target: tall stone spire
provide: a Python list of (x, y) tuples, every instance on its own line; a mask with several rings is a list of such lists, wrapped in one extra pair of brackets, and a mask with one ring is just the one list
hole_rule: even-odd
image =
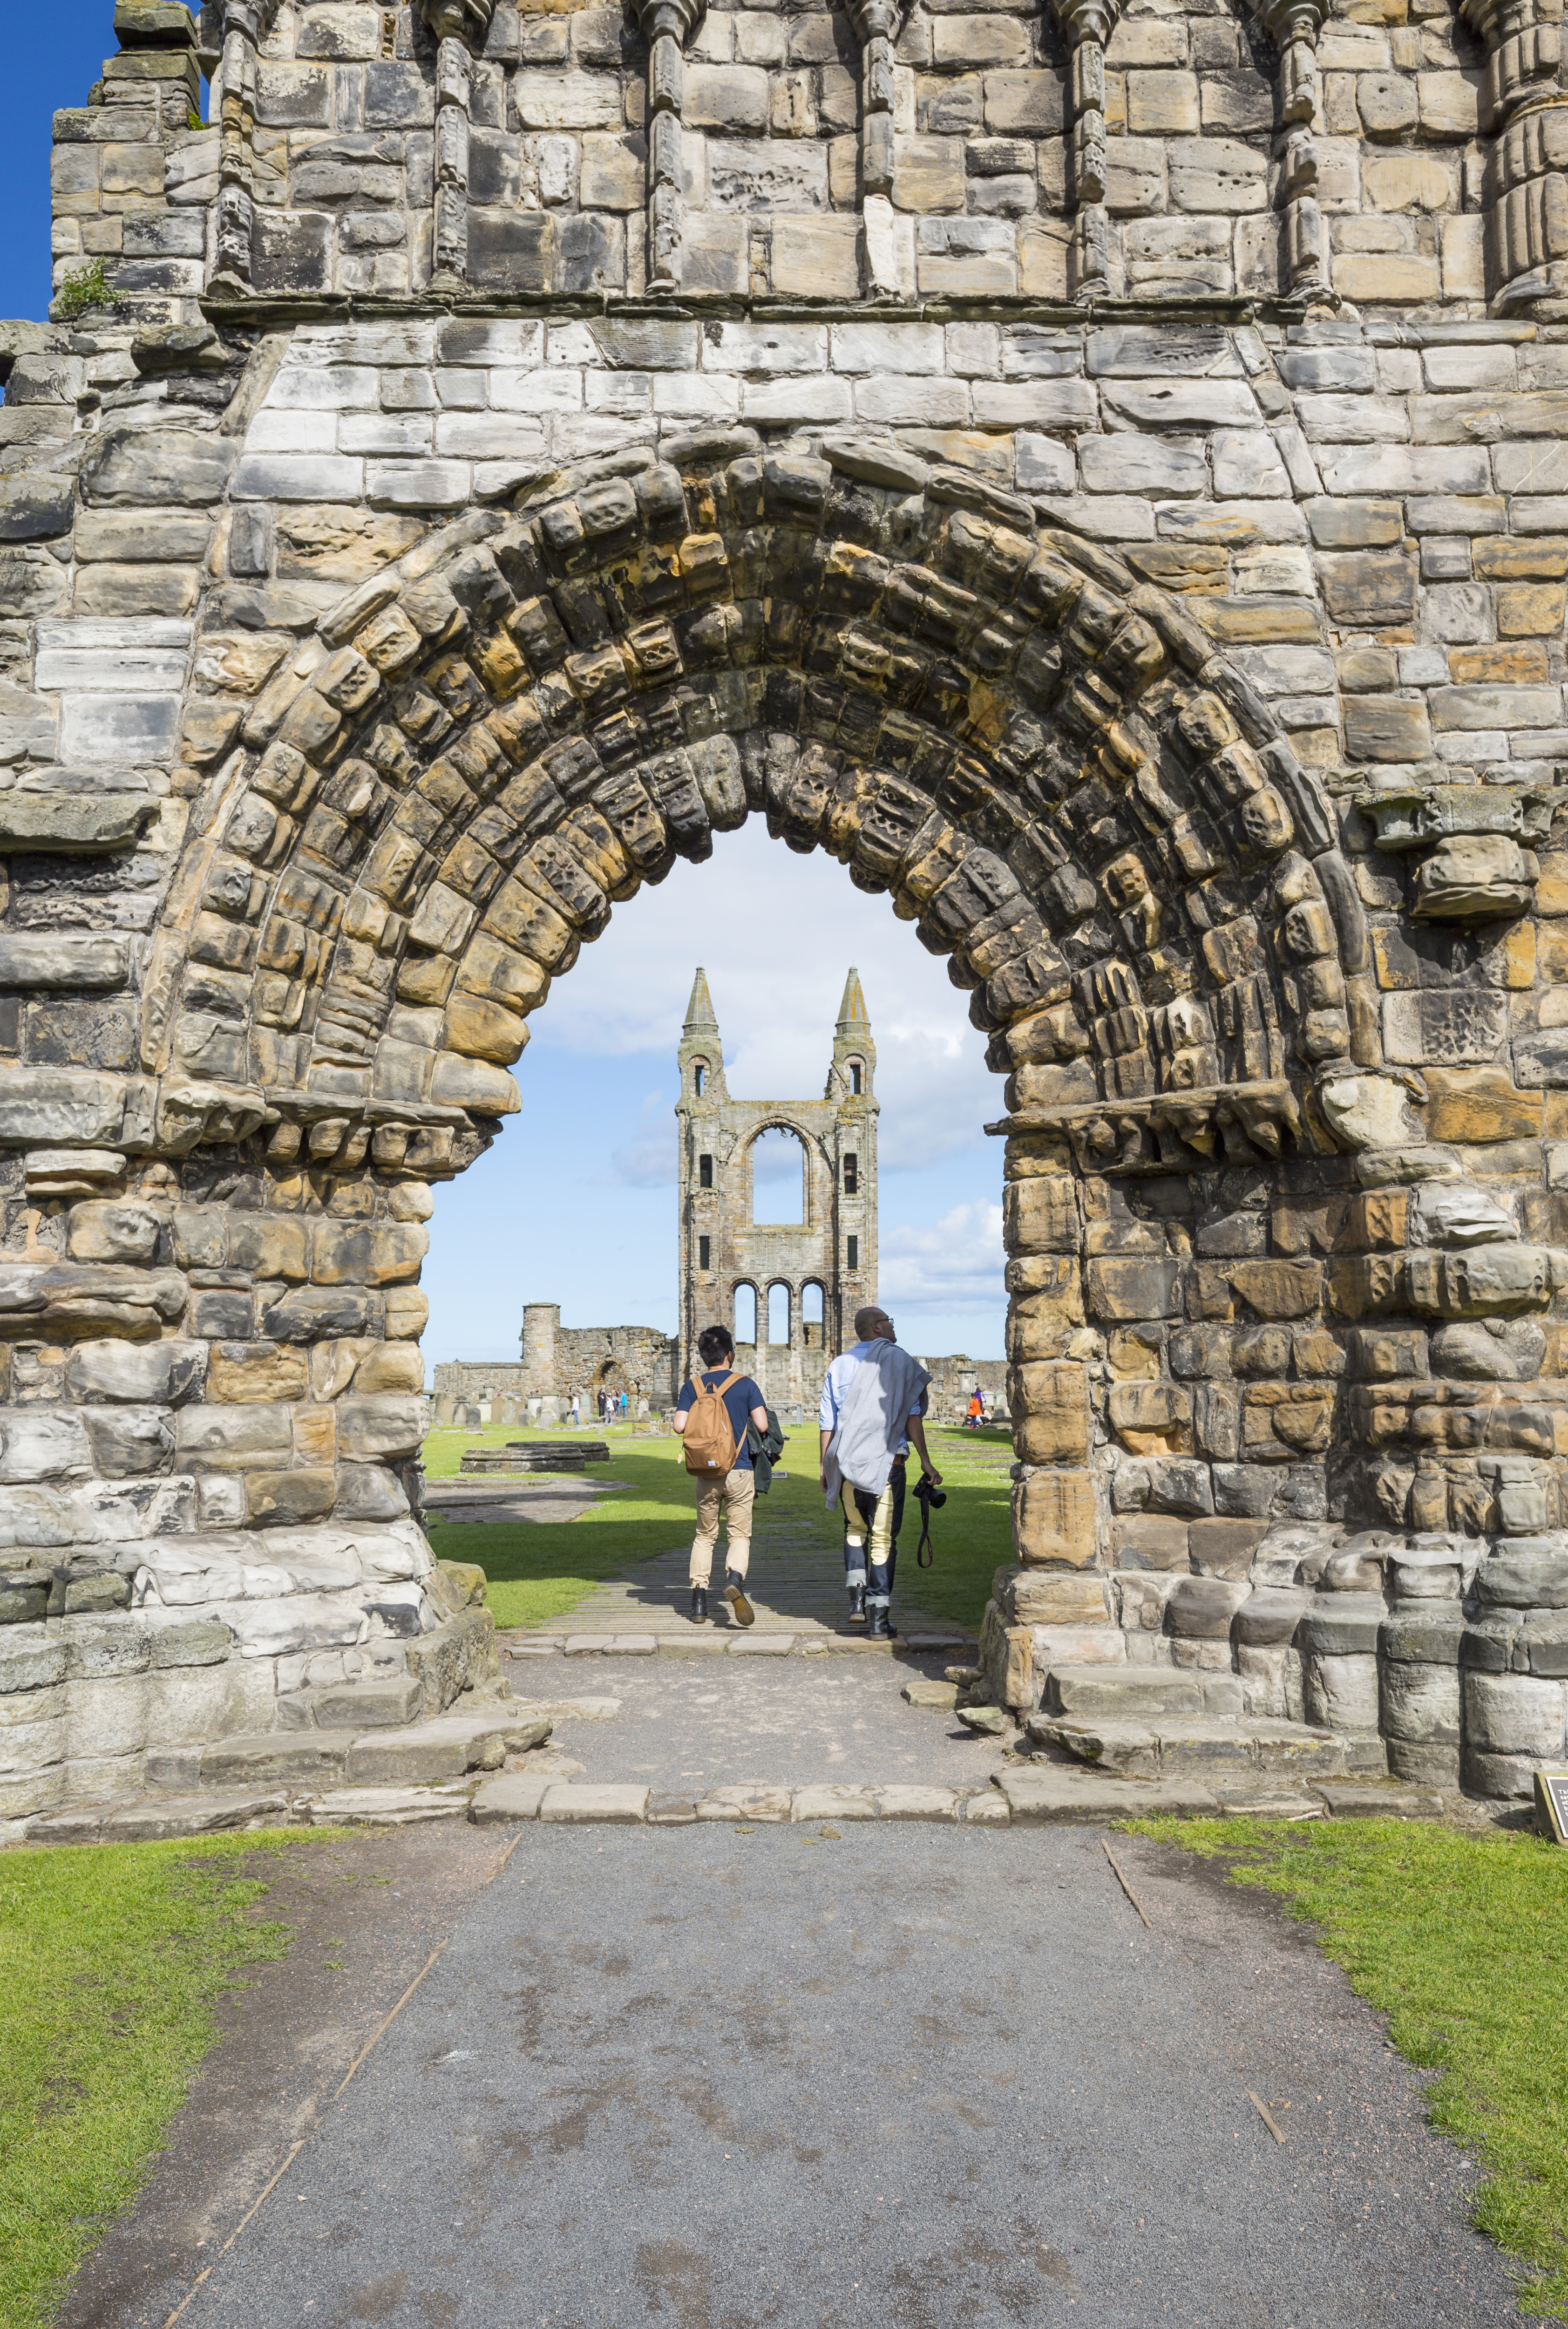
[(857, 968), (850, 967), (837, 1022), (837, 1032), (848, 1032), (857, 1026), (864, 1026), (869, 1038), (869, 1016)]
[(704, 968), (698, 966), (684, 1023), (683, 1033), (691, 1033), (699, 1029), (712, 1028), (717, 1033), (717, 1022)]
[(873, 1088), (876, 1054), (866, 1003), (857, 968), (849, 969), (835, 1029), (832, 1066), (825, 1097), (869, 1097)]
[(719, 1029), (703, 967), (697, 969), (688, 1006), (678, 1054), (681, 1074), (682, 1100), (727, 1098)]

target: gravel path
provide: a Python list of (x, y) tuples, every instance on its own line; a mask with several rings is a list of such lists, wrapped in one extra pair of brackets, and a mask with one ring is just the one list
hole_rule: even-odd
[(514, 1693), (526, 1699), (601, 1695), (620, 1701), (620, 1712), (609, 1721), (560, 1721), (552, 1744), (582, 1764), (585, 1779), (645, 1783), (661, 1795), (688, 1796), (726, 1784), (756, 1783), (796, 1786), (831, 1782), (985, 1787), (1002, 1758), (1000, 1744), (964, 1732), (951, 1712), (908, 1706), (899, 1693), (910, 1677), (940, 1675), (953, 1652), (914, 1660), (856, 1655), (681, 1659), (608, 1656), (510, 1659), (505, 1670)]
[[(448, 1947), (183, 2319), (187, 2329), (287, 2329), (371, 2321), (406, 2329), (827, 2329), (841, 2323), (1034, 2329), (1468, 2329), (1516, 2318), (1507, 2270), (1464, 2221), (1468, 2167), (1422, 2121), (1420, 2079), (1388, 2051), (1376, 2019), (1272, 1902), (1226, 1891), (1178, 1855), (1125, 1836), (1116, 1845), (1154, 1924), (1144, 1929), (1091, 1832), (938, 1829), (572, 1831), (526, 1828), (496, 1880), (455, 1909)], [(1252, 2088), (1287, 2135), (1279, 2145), (1247, 2096)]]

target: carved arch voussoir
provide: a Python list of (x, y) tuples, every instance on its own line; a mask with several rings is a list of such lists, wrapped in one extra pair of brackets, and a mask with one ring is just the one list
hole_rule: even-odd
[(1178, 1169), (1335, 1142), (1321, 1096), (1380, 1061), (1365, 922), (1326, 797), (1261, 697), (1184, 606), (1099, 547), (1037, 522), (1030, 504), (973, 479), (853, 442), (768, 455), (737, 443), (683, 470), (636, 457), (510, 517), (475, 513), (458, 548), (415, 580), (393, 570), (343, 600), (246, 718), (238, 750), (213, 780), (170, 896), (145, 1009), (144, 1063), (164, 1085), (227, 1093), (230, 1121), (260, 1121), (272, 1160), (454, 1170), (482, 1129), (520, 1104), (510, 1069), (527, 1040), (527, 1017), (621, 902), (756, 813), (792, 848), (825, 848), (944, 956), (1008, 1085), (1013, 1127), (1065, 1132), (1085, 1169)]

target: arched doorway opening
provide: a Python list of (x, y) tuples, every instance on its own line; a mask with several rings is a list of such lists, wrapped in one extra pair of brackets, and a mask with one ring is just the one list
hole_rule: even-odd
[[(248, 1278), (254, 1336), (290, 1351), (332, 1423), (303, 1422), (256, 1477), (194, 1466), (211, 1521), (322, 1523), (348, 1498), (396, 1513), (421, 1429), (418, 1270), (429, 1182), (459, 1173), (521, 1101), (511, 1073), (536, 1006), (621, 902), (756, 813), (793, 849), (824, 848), (950, 962), (1004, 1089), (1016, 1548), (1022, 1564), (1105, 1579), (1098, 1622), (1121, 1632), (1147, 1603), (1141, 1563), (1178, 1523), (1197, 1586), (1220, 1528), (1387, 1521), (1468, 1531), (1545, 1523), (1557, 1474), (1488, 1470), (1457, 1446), (1438, 1470), (1337, 1385), (1364, 1362), (1354, 1306), (1399, 1302), (1430, 1325), (1484, 1273), (1453, 1256), (1430, 1268), (1378, 1260), (1416, 1228), (1441, 1254), (1449, 1232), (1422, 1199), (1375, 1235), (1355, 1160), (1402, 1153), (1415, 1136), (1404, 1078), (1385, 1073), (1366, 917), (1324, 785), (1293, 753), (1264, 694), (1178, 598), (976, 476), (836, 439), (766, 448), (745, 436), (577, 480), (326, 610), (281, 688), (244, 716), (232, 758), (203, 793), (151, 949), (140, 1032), (146, 1080), (117, 1105), (178, 1199), (174, 1267)], [(1548, 1263), (1476, 1211), (1501, 1261), (1474, 1299), (1537, 1311), (1551, 1300)], [(1023, 1704), (1044, 1684), (1012, 1587), (985, 1646), (1000, 1697)], [(1336, 1228), (1293, 1228), (1305, 1188), (1358, 1194)], [(1179, 1594), (1147, 1629), (1174, 1641)], [(1342, 1233), (1370, 1240), (1339, 1268)]]

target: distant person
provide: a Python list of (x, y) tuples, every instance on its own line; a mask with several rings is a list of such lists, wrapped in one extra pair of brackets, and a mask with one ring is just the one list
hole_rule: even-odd
[(574, 1391), (571, 1398), (570, 1416), (571, 1423), (574, 1429), (580, 1428), (580, 1392)]
[(623, 1424), (626, 1423), (628, 1413), (628, 1395), (624, 1390), (620, 1396), (619, 1405), (621, 1420)]
[(750, 1627), (756, 1614), (743, 1589), (748, 1568), (756, 1480), (752, 1456), (747, 1446), (747, 1426), (754, 1423), (760, 1434), (769, 1429), (769, 1419), (761, 1388), (751, 1377), (733, 1373), (734, 1344), (727, 1329), (714, 1325), (699, 1335), (698, 1347), (704, 1371), (683, 1385), (671, 1418), (673, 1430), (684, 1439), (686, 1468), (696, 1479), (697, 1529), (690, 1558), (690, 1614), (694, 1624), (709, 1621), (709, 1589), (721, 1514), (727, 1526), (727, 1579), (723, 1593), (737, 1626)]
[(864, 1616), (870, 1639), (897, 1636), (889, 1615), (898, 1536), (905, 1500), (906, 1457), (911, 1439), (919, 1452), (924, 1475), (936, 1486), (942, 1481), (928, 1455), (923, 1426), (931, 1377), (916, 1360), (896, 1344), (893, 1321), (879, 1308), (867, 1306), (855, 1314), (857, 1344), (829, 1365), (819, 1408), (822, 1484), (830, 1509), (838, 1505), (845, 1521), (844, 1563), (851, 1620)]
[(970, 1400), (966, 1421), (970, 1429), (977, 1431), (983, 1420), (984, 1413), (983, 1399), (977, 1386)]

